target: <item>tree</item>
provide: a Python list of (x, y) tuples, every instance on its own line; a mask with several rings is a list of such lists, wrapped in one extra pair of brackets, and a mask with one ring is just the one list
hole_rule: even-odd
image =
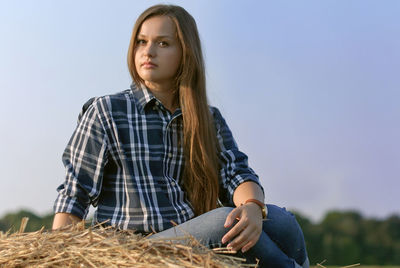
[(9, 213), (4, 216), (0, 221), (0, 230), (4, 232), (10, 231), (11, 233), (15, 232), (19, 230), (22, 218), (27, 217), (29, 218), (29, 220), (25, 230), (27, 232), (37, 231), (43, 227), (46, 229), (50, 229), (52, 224), (53, 214), (49, 214), (42, 217), (40, 217), (33, 213), (29, 211), (25, 210), (21, 210), (15, 213)]

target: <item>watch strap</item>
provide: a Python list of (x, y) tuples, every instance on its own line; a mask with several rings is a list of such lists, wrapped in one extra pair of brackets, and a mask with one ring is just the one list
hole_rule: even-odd
[(250, 203), (254, 203), (258, 205), (260, 208), (262, 212), (262, 218), (265, 220), (267, 216), (266, 209), (266, 207), (264, 203), (256, 199), (249, 199), (245, 201), (244, 204)]

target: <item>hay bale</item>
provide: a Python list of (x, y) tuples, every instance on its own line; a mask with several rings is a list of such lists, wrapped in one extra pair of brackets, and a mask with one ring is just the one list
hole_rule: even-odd
[(255, 265), (245, 264), (243, 259), (225, 254), (230, 252), (225, 248), (211, 250), (203, 246), (192, 237), (188, 236), (174, 239), (164, 239), (150, 240), (143, 236), (130, 231), (118, 231), (109, 227), (103, 227), (99, 226), (87, 228), (84, 227), (84, 222), (61, 230), (53, 231), (45, 231), (44, 228), (36, 232), (27, 233), (23, 232), (26, 222), (22, 221), (20, 231), (13, 234), (0, 232), (0, 267), (255, 267)]

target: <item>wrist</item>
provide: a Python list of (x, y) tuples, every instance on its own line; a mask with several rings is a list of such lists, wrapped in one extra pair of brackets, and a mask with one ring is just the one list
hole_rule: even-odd
[(260, 209), (262, 214), (262, 218), (264, 221), (267, 217), (267, 211), (266, 207), (264, 203), (256, 199), (249, 199), (244, 202), (245, 206), (247, 204), (253, 204), (257, 205)]

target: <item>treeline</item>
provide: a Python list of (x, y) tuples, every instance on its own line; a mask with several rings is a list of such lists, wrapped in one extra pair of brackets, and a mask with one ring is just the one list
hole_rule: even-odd
[[(312, 223), (310, 220), (299, 213), (295, 213), (299, 223), (302, 227), (306, 240), (307, 248), (311, 264), (315, 265), (326, 259), (325, 265), (347, 265), (356, 263), (360, 263), (364, 265), (400, 265), (400, 216), (394, 215), (382, 220), (370, 218), (365, 218), (359, 213), (355, 211), (329, 211), (320, 223)], [(49, 214), (42, 217), (38, 216), (31, 212), (24, 210), (14, 213), (5, 214), (0, 220), (0, 231), (13, 233), (19, 230), (22, 217), (28, 217), (29, 221), (25, 229), (26, 232), (39, 230), (43, 226), (49, 230), (52, 224), (53, 214)]]
[(331, 211), (326, 214), (324, 218), (320, 223), (314, 224), (307, 218), (298, 213), (295, 213), (298, 221), (302, 227), (311, 264), (315, 264), (325, 260), (324, 265), (348, 265), (358, 263), (365, 265), (400, 265), (400, 215), (394, 215), (382, 220), (370, 218), (364, 218), (359, 212), (353, 211)]
[(48, 214), (42, 217), (39, 216), (29, 211), (25, 210), (21, 210), (15, 213), (9, 213), (3, 216), (0, 220), (0, 231), (13, 233), (19, 230), (22, 218), (26, 217), (30, 219), (29, 220), (24, 232), (31, 232), (39, 230), (43, 227), (48, 230), (52, 229), (51, 228), (54, 214)]

